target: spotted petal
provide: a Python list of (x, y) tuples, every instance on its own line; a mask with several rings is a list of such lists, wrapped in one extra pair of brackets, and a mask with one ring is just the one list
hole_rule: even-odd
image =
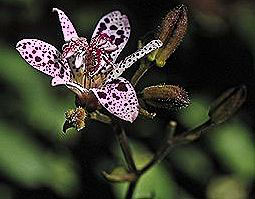
[(53, 78), (51, 82), (52, 86), (62, 85), (66, 85), (65, 84), (73, 81), (74, 77), (73, 72), (72, 74), (70, 67), (69, 68), (69, 63), (66, 59), (63, 59), (59, 60), (60, 69), (58, 75)]
[(164, 44), (159, 40), (153, 40), (150, 42), (142, 48), (138, 50), (134, 53), (127, 57), (119, 63), (118, 62), (117, 67), (112, 70), (109, 74), (107, 78), (107, 82), (109, 82), (119, 77), (123, 72), (137, 61), (147, 54), (161, 47)]
[(130, 25), (128, 19), (126, 15), (122, 15), (120, 11), (114, 11), (110, 13), (101, 18), (97, 25), (95, 30), (92, 36), (92, 38), (94, 38), (100, 34), (104, 33), (108, 35), (108, 37), (110, 37), (112, 41), (112, 46), (108, 46), (106, 50), (113, 49), (118, 48), (110, 53), (114, 63), (115, 61), (118, 56), (126, 44), (129, 38), (130, 34)]
[(96, 96), (99, 101), (109, 112), (118, 117), (124, 120), (131, 122), (133, 122), (136, 118), (138, 114), (138, 101), (135, 90), (129, 82), (123, 78), (118, 78), (101, 88), (95, 88), (91, 89)]
[(59, 51), (53, 46), (43, 41), (42, 41), (35, 39), (23, 39), (17, 43), (16, 48), (20, 54), (25, 60), (25, 61), (38, 70), (44, 73), (53, 77), (57, 76), (59, 74), (61, 67), (58, 62), (59, 59), (61, 55)]
[(75, 37), (78, 38), (78, 36), (74, 27), (69, 19), (65, 14), (64, 12), (56, 8), (53, 8), (53, 12), (55, 12), (55, 10), (58, 14), (59, 19), (62, 29), (63, 34), (64, 36), (64, 40), (67, 42), (71, 40), (71, 38)]

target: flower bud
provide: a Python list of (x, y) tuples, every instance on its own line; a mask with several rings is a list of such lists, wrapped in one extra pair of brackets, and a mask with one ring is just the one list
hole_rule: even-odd
[(79, 107), (75, 109), (71, 109), (65, 112), (65, 118), (66, 120), (63, 126), (63, 132), (65, 133), (68, 129), (73, 127), (74, 128), (78, 131), (84, 128), (86, 123), (84, 122), (86, 122), (88, 118), (88, 114), (87, 113), (83, 108)]
[(247, 96), (247, 90), (246, 86), (242, 85), (242, 86), (231, 88), (227, 90), (213, 102), (211, 106), (208, 114), (210, 117), (212, 122), (216, 124), (220, 124), (224, 122), (232, 116), (241, 106), (245, 101)]
[(166, 61), (179, 45), (183, 38), (185, 34), (187, 29), (187, 25), (188, 21), (187, 16), (186, 6), (182, 5), (181, 5), (170, 11), (167, 14), (163, 20), (159, 28), (159, 30), (157, 34), (157, 38), (163, 42), (163, 46), (157, 51), (152, 52), (149, 56), (149, 60), (156, 60), (156, 65), (160, 67), (162, 67), (165, 65)]
[(180, 108), (188, 106), (190, 102), (187, 92), (182, 88), (178, 86), (170, 85), (156, 85), (158, 86), (153, 86), (145, 88), (142, 92), (142, 98), (145, 102), (147, 104), (150, 106), (157, 108), (161, 108), (170, 109)]
[(129, 173), (125, 168), (121, 167), (116, 167), (118, 168), (114, 168), (112, 172), (109, 175), (107, 172), (103, 171), (102, 173), (105, 179), (109, 181), (110, 182), (130, 182), (135, 181), (137, 177), (136, 176), (134, 173)]

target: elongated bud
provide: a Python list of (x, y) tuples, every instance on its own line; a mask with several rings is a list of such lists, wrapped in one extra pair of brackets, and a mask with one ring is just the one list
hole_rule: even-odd
[(232, 116), (241, 106), (245, 101), (247, 96), (247, 90), (246, 86), (242, 85), (242, 86), (231, 88), (222, 93), (222, 95), (217, 98), (212, 104), (211, 106), (208, 114), (213, 122), (216, 124), (220, 124), (224, 122)]
[(163, 42), (163, 46), (156, 52), (156, 51), (149, 55), (149, 60), (152, 60), (152, 58), (156, 59), (156, 65), (160, 67), (162, 67), (165, 65), (166, 61), (171, 55), (179, 45), (183, 38), (186, 32), (187, 28), (188, 21), (187, 16), (186, 6), (182, 5), (181, 5), (168, 12), (164, 19), (163, 20), (159, 28), (159, 30), (157, 34), (157, 38)]
[(186, 13), (186, 6), (182, 5), (180, 5), (178, 6), (172, 10), (169, 11), (162, 21), (161, 26), (160, 24), (159, 30), (156, 35), (158, 39), (160, 39), (164, 44), (169, 37), (169, 36), (173, 35), (174, 31), (175, 31), (177, 26), (178, 26), (178, 23), (182, 23), (181, 18), (184, 15), (186, 19), (185, 24), (187, 20)]
[(142, 98), (145, 102), (147, 104), (153, 107), (158, 108), (173, 109), (185, 107), (189, 105), (190, 101), (187, 92), (182, 88), (178, 86), (170, 85), (156, 85), (158, 86), (153, 86), (145, 88), (142, 92)]
[(65, 118), (66, 120), (63, 126), (63, 130), (64, 134), (69, 128), (74, 128), (79, 131), (80, 130), (84, 128), (86, 124), (87, 119), (88, 121), (88, 115), (84, 108), (79, 107), (75, 109), (71, 109), (65, 112)]
[(118, 168), (114, 168), (112, 172), (109, 175), (107, 172), (103, 171), (102, 173), (105, 179), (109, 181), (110, 182), (131, 182), (135, 180), (136, 180), (136, 175), (133, 173), (129, 173), (125, 168), (121, 167), (116, 167)]

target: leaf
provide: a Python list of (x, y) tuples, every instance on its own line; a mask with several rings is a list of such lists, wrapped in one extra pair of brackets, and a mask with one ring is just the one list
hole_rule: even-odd
[(218, 198), (223, 199), (247, 199), (247, 195), (246, 188), (244, 185), (240, 180), (240, 179), (230, 176), (220, 176), (222, 177), (217, 177), (212, 179), (209, 184), (207, 188), (207, 198), (210, 199), (214, 199)]
[(18, 132), (6, 126), (5, 124), (1, 123), (0, 126), (0, 144), (1, 148), (0, 153), (0, 170), (6, 175), (13, 179), (13, 180), (28, 186), (36, 187), (40, 184), (45, 182), (49, 179), (50, 175), (47, 169), (47, 162), (42, 154), (44, 153), (42, 149), (38, 147), (36, 143), (27, 137), (22, 134), (22, 132)]
[(78, 178), (74, 166), (74, 164), (68, 153), (56, 154), (52, 152), (46, 150), (40, 146), (36, 141), (29, 137), (25, 135), (25, 133), (20, 130), (16, 130), (12, 128), (1, 122), (0, 123), (0, 171), (5, 175), (14, 181), (19, 183), (22, 185), (30, 187), (40, 187), (44, 185), (51, 187), (57, 192), (64, 195), (73, 195), (77, 189), (78, 185)]
[(180, 112), (179, 118), (182, 123), (188, 127), (191, 127), (189, 128), (196, 126), (200, 124), (208, 119), (208, 109), (209, 105), (208, 103), (208, 99), (205, 98), (200, 96), (193, 96), (191, 100), (191, 104), (185, 109)]
[(57, 192), (62, 195), (66, 197), (67, 196), (71, 197), (75, 195), (78, 192), (79, 188), (79, 183), (77, 174), (75, 168), (77, 167), (69, 155), (71, 154), (65, 153), (60, 154), (62, 155), (57, 155), (50, 153), (46, 155), (49, 160), (49, 168), (52, 172), (50, 180), (46, 183), (50, 186)]
[(128, 171), (123, 167), (116, 167), (116, 169), (115, 167), (109, 175), (107, 172), (103, 171), (102, 173), (105, 178), (106, 179), (110, 182), (125, 182), (129, 181), (130, 182), (135, 180), (136, 178), (136, 176), (132, 173), (128, 173)]
[(254, 179), (255, 175), (254, 163), (255, 161), (255, 146), (251, 134), (251, 130), (244, 124), (239, 121), (235, 121), (216, 129), (211, 132), (207, 138), (211, 148), (216, 154), (223, 164), (230, 169), (233, 173), (237, 175), (244, 180), (250, 181), (250, 180)]
[(189, 145), (190, 146), (180, 147), (175, 149), (173, 153), (171, 153), (171, 156), (175, 165), (183, 172), (188, 176), (194, 179), (203, 183), (208, 183), (206, 182), (210, 179), (209, 178), (213, 173), (213, 168), (212, 163), (205, 153), (197, 148)]

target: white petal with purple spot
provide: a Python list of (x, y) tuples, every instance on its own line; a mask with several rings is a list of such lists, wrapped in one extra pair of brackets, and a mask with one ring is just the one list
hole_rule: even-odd
[(118, 117), (122, 119), (127, 121), (132, 122), (135, 120), (138, 115), (138, 101), (135, 90), (132, 86), (126, 79), (122, 78), (118, 78), (102, 87), (103, 88), (95, 88), (91, 89), (96, 96), (99, 101), (109, 112)]
[(36, 69), (44, 73), (53, 77), (57, 76), (60, 72), (61, 66), (58, 62), (60, 58), (61, 55), (59, 51), (53, 46), (43, 41), (35, 39), (23, 39), (17, 43), (16, 48), (20, 54), (25, 60), (28, 63)]
[(112, 80), (117, 78), (128, 68), (137, 61), (146, 55), (155, 50), (161, 47), (164, 44), (159, 40), (153, 40), (150, 42), (142, 48), (137, 50), (136, 52), (127, 57), (119, 63), (118, 62), (117, 67), (112, 70), (109, 74), (107, 78), (107, 82), (111, 82)]
[(92, 38), (94, 38), (100, 34), (104, 33), (108, 35), (108, 37), (110, 37), (112, 41), (112, 46), (109, 46), (104, 50), (115, 49), (117, 45), (117, 49), (110, 52), (111, 56), (112, 60), (113, 58), (113, 62), (115, 62), (118, 56), (126, 44), (129, 38), (131, 29), (130, 26), (128, 19), (126, 15), (122, 15), (120, 11), (114, 11), (110, 13), (101, 18), (97, 25), (95, 30), (92, 36)]
[(54, 86), (65, 84), (72, 81), (74, 77), (72, 73), (67, 60), (65, 59), (61, 59), (59, 62), (59, 63), (61, 67), (59, 71), (58, 75), (53, 78), (51, 83), (53, 87)]
[(59, 20), (62, 28), (63, 36), (64, 34), (64, 39), (66, 42), (71, 40), (74, 37), (78, 38), (78, 36), (74, 27), (69, 19), (65, 14), (64, 12), (56, 8), (53, 8), (53, 13), (55, 10), (58, 14)]

